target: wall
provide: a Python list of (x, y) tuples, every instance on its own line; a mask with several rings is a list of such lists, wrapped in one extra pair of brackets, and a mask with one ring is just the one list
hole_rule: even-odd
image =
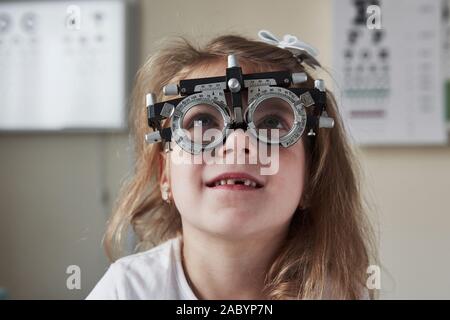
[[(75, 299), (84, 298), (108, 266), (101, 247), (101, 240), (113, 198), (117, 192), (120, 181), (129, 168), (130, 157), (127, 151), (127, 139), (125, 135), (111, 134), (100, 135), (88, 134), (65, 134), (61, 135), (45, 134), (0, 135), (1, 164), (0, 169), (0, 253), (0, 286), (6, 287), (10, 298), (27, 299), (33, 298), (46, 299)], [(67, 266), (75, 264), (81, 268), (81, 290), (66, 290)]]

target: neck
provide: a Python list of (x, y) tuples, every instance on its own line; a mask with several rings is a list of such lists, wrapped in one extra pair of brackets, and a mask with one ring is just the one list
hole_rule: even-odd
[(263, 292), (266, 274), (277, 253), (284, 242), (287, 231), (287, 226), (277, 232), (267, 231), (240, 239), (230, 239), (209, 234), (189, 226), (183, 225), (182, 255), (184, 262), (185, 273), (192, 289), (199, 299), (248, 299), (261, 300), (266, 299)]

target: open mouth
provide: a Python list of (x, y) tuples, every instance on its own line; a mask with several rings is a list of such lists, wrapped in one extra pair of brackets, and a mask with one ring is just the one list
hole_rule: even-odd
[(249, 176), (241, 177), (221, 175), (222, 176), (217, 177), (213, 180), (205, 184), (209, 188), (226, 189), (237, 190), (250, 190), (259, 189), (263, 187), (262, 183), (261, 183)]

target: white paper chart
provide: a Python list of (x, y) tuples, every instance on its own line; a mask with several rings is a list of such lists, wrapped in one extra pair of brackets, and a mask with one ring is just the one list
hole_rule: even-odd
[(125, 64), (125, 4), (121, 1), (9, 1), (0, 3), (0, 130), (15, 130), (108, 129), (120, 129), (124, 126), (125, 98)]
[(443, 9), (442, 13), (443, 21), (443, 52), (444, 50), (443, 58), (443, 62), (444, 83), (446, 111), (447, 115), (446, 119), (447, 123), (447, 129), (450, 133), (450, 0), (443, 0)]
[[(334, 68), (340, 90), (337, 94), (346, 127), (356, 142), (362, 145), (406, 145), (443, 144), (447, 142), (447, 134), (445, 117), (443, 55), (443, 2), (439, 0), (401, 0), (389, 1), (335, 0), (333, 6), (334, 15), (333, 20), (333, 50)], [(371, 29), (367, 28), (367, 5), (377, 4), (381, 10), (381, 29)]]

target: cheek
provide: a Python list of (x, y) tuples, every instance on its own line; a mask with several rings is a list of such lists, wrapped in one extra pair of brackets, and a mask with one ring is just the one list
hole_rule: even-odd
[(291, 205), (298, 205), (303, 191), (306, 169), (304, 148), (302, 143), (298, 144), (286, 149), (280, 149), (279, 156), (279, 172), (275, 178), (274, 176), (274, 182), (276, 179), (276, 188), (279, 190), (278, 193), (283, 199), (283, 200)]
[(300, 144), (296, 145), (291, 149), (285, 149), (286, 153), (281, 155), (283, 156), (281, 166), (285, 165), (287, 167), (285, 173), (289, 171), (298, 178), (303, 182), (305, 173), (306, 163), (304, 148), (302, 143), (298, 143)]
[[(177, 147), (174, 147), (171, 153), (170, 176), (171, 183), (170, 181), (172, 195), (176, 205), (180, 212), (190, 212), (201, 195), (202, 183), (201, 176), (202, 178), (202, 165), (197, 164), (191, 159), (187, 159), (191, 157)], [(180, 161), (179, 154), (181, 154), (184, 153), (183, 158), (184, 161)]]

